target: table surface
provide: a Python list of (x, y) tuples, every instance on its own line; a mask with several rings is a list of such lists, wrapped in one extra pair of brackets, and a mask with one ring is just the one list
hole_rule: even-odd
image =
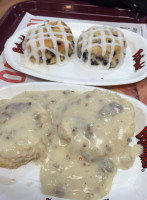
[(4, 15), (7, 10), (13, 5), (20, 2), (23, 2), (25, 0), (0, 0), (0, 18)]
[[(117, 86), (113, 86), (105, 87), (105, 88), (114, 90), (119, 92), (124, 93), (128, 95), (136, 98), (141, 101), (145, 104), (147, 105), (147, 78), (145, 78), (145, 79), (139, 82), (132, 84), (123, 85)], [(0, 0), (0, 18), (2, 17), (9, 7), (10, 7), (15, 4), (19, 2), (21, 2), (24, 0)]]

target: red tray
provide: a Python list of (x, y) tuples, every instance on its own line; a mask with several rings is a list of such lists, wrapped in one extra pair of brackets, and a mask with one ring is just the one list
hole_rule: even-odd
[(13, 34), (19, 23), (25, 14), (27, 12), (28, 12), (34, 15), (48, 16), (53, 17), (58, 17), (80, 19), (90, 20), (118, 22), (143, 23), (147, 23), (147, 16), (144, 16), (135, 11), (132, 11), (129, 9), (113, 7), (109, 7), (99, 6), (93, 5), (86, 2), (66, 0), (45, 0), (41, 1), (29, 0), (31, 1), (27, 1), (19, 3), (9, 8), (9, 9), (5, 14), (0, 21), (0, 53), (2, 53), (4, 46), (5, 43), (8, 37)]
[[(60, 17), (74, 19), (79, 19), (92, 20), (113, 22), (140, 23), (147, 23), (147, 16), (142, 15), (135, 11), (131, 11), (131, 10), (127, 8), (109, 7), (99, 6), (93, 5), (83, 1), (60, 0), (31, 0), (29, 1), (21, 2), (11, 7), (5, 14), (0, 21), (0, 55), (3, 50), (6, 40), (12, 35), (25, 14), (27, 12), (28, 12), (34, 15), (46, 16), (55, 17)], [(147, 77), (145, 79), (137, 83), (125, 85), (104, 87), (106, 88), (124, 93), (130, 96), (134, 97), (138, 99), (147, 105), (147, 92), (146, 94), (147, 86)]]

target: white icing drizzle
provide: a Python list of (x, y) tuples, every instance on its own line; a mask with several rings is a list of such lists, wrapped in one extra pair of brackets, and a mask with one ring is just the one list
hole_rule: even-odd
[[(74, 48), (72, 44), (67, 38), (68, 36), (72, 36), (72, 34), (65, 31), (65, 29), (68, 29), (69, 27), (62, 24), (61, 21), (58, 21), (56, 25), (52, 25), (46, 22), (45, 23), (44, 25), (40, 25), (36, 27), (30, 29), (27, 35), (26, 35), (23, 48), (24, 48), (24, 55), (25, 59), (30, 60), (31, 56), (32, 56), (35, 58), (36, 64), (39, 64), (39, 60), (40, 56), (41, 56), (43, 63), (41, 64), (48, 64), (46, 63), (47, 57), (46, 59), (45, 51), (48, 50), (54, 54), (55, 54), (56, 58), (56, 64), (60, 64), (61, 63), (60, 56), (64, 56), (66, 62), (69, 58), (68, 52), (69, 50), (69, 44), (73, 50), (73, 48)], [(61, 53), (58, 49), (58, 46), (57, 42), (63, 42), (65, 47), (65, 54)], [(53, 44), (53, 48), (48, 48), (50, 47), (45, 46), (45, 40), (52, 40)], [(55, 32), (51, 29), (55, 27), (57, 27), (62, 31), (58, 32)], [(39, 42), (40, 47), (37, 47), (37, 42)], [(63, 38), (56, 37), (56, 35), (59, 35)], [(39, 56), (38, 51), (40, 51), (42, 55), (40, 55)], [(46, 29), (47, 31), (48, 32), (44, 32), (43, 29)], [(29, 46), (31, 47), (31, 51), (29, 50)]]
[[(110, 46), (111, 49), (107, 65), (106, 66), (107, 70), (108, 69), (112, 66), (110, 66), (115, 51), (115, 47), (116, 45), (121, 47), (122, 52), (121, 53), (119, 60), (121, 62), (126, 51), (124, 44), (125, 39), (123, 33), (119, 30), (113, 27), (103, 26), (94, 26), (92, 27), (86, 31), (85, 31), (81, 34), (81, 38), (82, 38), (78, 43), (78, 45), (82, 45), (81, 50), (81, 61), (83, 58), (83, 54), (86, 50), (87, 54), (87, 64), (91, 65), (91, 58), (92, 48), (96, 46), (100, 46), (102, 50), (102, 56), (104, 57), (106, 53), (107, 47), (108, 46)], [(102, 42), (100, 43), (93, 43), (93, 40), (95, 40), (98, 39)], [(101, 35), (97, 36), (94, 34), (96, 31), (100, 31)], [(113, 32), (117, 32), (117, 36), (118, 35), (116, 38), (113, 34)], [(106, 39), (111, 39), (111, 43), (106, 42)], [(107, 36), (105, 32), (109, 33), (108, 34)], [(116, 42), (117, 40), (118, 42), (118, 43)]]

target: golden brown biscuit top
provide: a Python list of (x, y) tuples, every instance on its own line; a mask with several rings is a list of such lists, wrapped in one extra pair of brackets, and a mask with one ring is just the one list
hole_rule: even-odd
[[(82, 59), (89, 64), (93, 65), (94, 63), (99, 64), (99, 62), (95, 63), (97, 60), (104, 61), (106, 62), (100, 62), (106, 66), (106, 68), (114, 67), (117, 63), (117, 59), (119, 59), (119, 63), (121, 63), (124, 57), (126, 51), (126, 47), (127, 45), (124, 36), (123, 32), (113, 27), (105, 26), (93, 26), (87, 30), (82, 33), (78, 40), (78, 56)], [(112, 63), (114, 59), (115, 62), (116, 60), (116, 64)], [(114, 57), (119, 57), (115, 59)], [(117, 56), (114, 55), (118, 54), (117, 55)]]
[(60, 21), (55, 21), (57, 22), (49, 22), (45, 23), (42, 25), (37, 26), (30, 29), (26, 36), (24, 43), (24, 55), (27, 60), (29, 60), (34, 63), (39, 64), (50, 64), (59, 63), (65, 59), (66, 60), (72, 55), (74, 45), (72, 32), (71, 31), (69, 27), (64, 22)]

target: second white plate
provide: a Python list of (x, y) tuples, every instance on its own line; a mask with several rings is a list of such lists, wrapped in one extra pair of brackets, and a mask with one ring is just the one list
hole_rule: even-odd
[[(53, 200), (60, 200), (59, 198), (46, 196), (41, 193), (40, 188), (39, 172), (40, 170), (39, 166), (32, 163), (28, 164), (13, 170), (8, 169), (0, 168), (0, 200), (8, 200), (12, 199), (19, 200), (17, 199), (26, 200), (46, 200), (51, 198)], [(113, 200), (127, 200), (131, 199), (136, 200), (146, 200), (147, 198), (146, 182), (147, 178), (147, 169), (142, 173), (142, 165), (141, 161), (138, 156), (133, 166), (128, 170), (118, 170), (117, 174), (114, 179), (111, 191), (107, 196), (101, 199), (102, 200), (106, 199)], [(74, 90), (83, 92), (88, 91), (95, 89), (94, 87), (87, 87), (83, 86), (66, 84), (52, 83), (44, 82), (46, 83), (35, 82), (37, 83), (19, 84), (13, 85), (6, 87), (0, 88), (0, 99), (9, 99), (22, 92), (28, 91), (32, 91), (39, 90), (37, 91), (58, 90)], [(132, 103), (134, 107), (135, 113), (135, 126), (136, 126), (135, 130), (134, 137), (132, 137), (132, 144), (136, 144), (138, 140), (137, 140), (135, 136), (142, 131), (147, 124), (147, 108), (144, 104), (137, 100), (131, 97), (121, 94), (119, 95)], [(108, 90), (100, 89), (106, 91)], [(116, 92), (108, 91), (114, 93)]]

